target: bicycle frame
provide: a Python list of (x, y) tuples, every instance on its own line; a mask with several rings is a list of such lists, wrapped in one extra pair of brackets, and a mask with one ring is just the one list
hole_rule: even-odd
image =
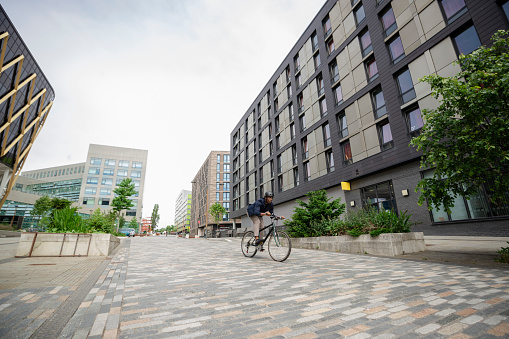
[(272, 223), (260, 229), (259, 232), (261, 232), (268, 228), (271, 228), (267, 233), (263, 240), (263, 243), (267, 242), (266, 241), (270, 236), (273, 232), (275, 235), (275, 228), (277, 227), (276, 222), (277, 220), (281, 220), (277, 217), (272, 218), (271, 216), (272, 222)]

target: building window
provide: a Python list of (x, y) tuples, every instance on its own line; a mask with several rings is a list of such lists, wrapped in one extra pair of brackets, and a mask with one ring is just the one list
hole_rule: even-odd
[(461, 54), (468, 55), (479, 47), (481, 46), (479, 38), (474, 27), (475, 26), (471, 26), (456, 36), (454, 38), (455, 43), (459, 53)]
[(330, 173), (334, 171), (335, 170), (334, 163), (334, 158), (332, 150), (325, 153), (326, 158), (327, 172)]
[(389, 122), (386, 122), (378, 126), (379, 133), (380, 143), (382, 151), (388, 150), (389, 149), (393, 147), (393, 139), (391, 130)]
[(230, 189), (230, 183), (228, 182), (224, 182), (223, 185), (223, 190), (225, 191), (229, 191)]
[(448, 24), (452, 22), (465, 13), (466, 13), (467, 9), (466, 5), (464, 1), (465, 0), (441, 0), (441, 3), (448, 22)]
[(224, 156), (223, 154), (223, 162), (225, 163), (229, 163), (230, 161), (230, 156), (229, 154), (225, 154)]
[(377, 119), (383, 116), (387, 113), (386, 106), (382, 90), (380, 87), (373, 92), (373, 99), (375, 111), (375, 115), (376, 119)]
[(89, 174), (96, 175), (100, 174), (100, 168), (98, 167), (90, 167), (88, 173)]
[(295, 55), (294, 61), (295, 73), (299, 72), (300, 70), (300, 62), (298, 54), (296, 57)]
[(365, 57), (373, 50), (370, 36), (369, 31), (367, 31), (361, 35), (360, 38), (361, 45), (362, 51), (362, 56)]
[(291, 139), (294, 139), (295, 137), (295, 125), (296, 124), (292, 123), (290, 125), (290, 133)]
[(318, 40), (316, 32), (313, 32), (312, 37), (311, 35), (312, 47), (312, 51), (315, 52), (318, 48)]
[(102, 178), (101, 184), (104, 185), (106, 185), (111, 186), (113, 183), (113, 179), (111, 178)]
[(502, 8), (508, 20), (509, 20), (509, 1), (505, 3), (502, 6)]
[(340, 84), (333, 89), (335, 101), (336, 106), (338, 106), (343, 102), (343, 98), (341, 86)]
[(114, 167), (116, 163), (116, 160), (114, 159), (106, 159), (105, 162), (105, 166), (112, 166)]
[(98, 177), (87, 177), (87, 184), (98, 184)]
[(89, 197), (84, 197), (83, 200), (83, 205), (93, 206), (95, 203), (95, 198)]
[(110, 199), (108, 198), (99, 198), (98, 204), (102, 206), (109, 206), (109, 203)]
[(300, 73), (296, 76), (296, 80), (297, 88), (300, 88), (302, 84), (302, 78)]
[[(431, 216), (433, 222), (444, 222), (460, 220), (501, 217), (509, 215), (509, 194), (506, 194), (505, 198), (499, 199), (497, 201), (493, 201), (489, 198), (491, 195), (491, 188), (494, 184), (493, 182), (487, 182), (479, 187), (478, 193), (472, 196), (468, 200), (460, 196), (456, 196), (454, 205), (451, 209), (451, 213), (448, 213), (442, 209), (431, 208)], [(424, 179), (433, 178), (433, 170), (429, 170), (422, 173)]]
[(274, 101), (275, 111), (277, 112), (279, 109), (279, 104), (278, 99), (277, 97)]
[(138, 180), (132, 180), (132, 182), (135, 186), (135, 188), (139, 188), (140, 186), (140, 181)]
[(317, 75), (316, 82), (318, 94), (319, 97), (324, 94), (324, 83), (322, 75), (320, 74), (318, 77)]
[(322, 126), (324, 142), (324, 147), (327, 147), (331, 146), (331, 142), (330, 127), (328, 123), (326, 123), (326, 124)]
[(309, 161), (305, 163), (304, 164), (304, 181), (306, 182), (310, 180), (311, 178), (311, 172), (310, 165)]
[(106, 168), (103, 171), (103, 175), (112, 176), (114, 175), (114, 169)]
[(334, 41), (332, 37), (331, 39), (327, 41), (327, 51), (329, 55), (333, 53), (335, 49)]
[(276, 138), (276, 149), (279, 149), (280, 147), (280, 135), (277, 135)]
[(127, 170), (119, 169), (117, 172), (117, 176), (120, 177), (127, 177), (128, 173), (128, 171)]
[(330, 74), (331, 76), (331, 80), (333, 84), (339, 81), (339, 71), (338, 66), (336, 61), (335, 61), (329, 65)]
[(303, 115), (299, 117), (300, 129), (301, 132), (305, 130), (306, 128), (306, 117), (307, 116)]
[(216, 192), (216, 201), (220, 201), (220, 193), (218, 192)]
[(391, 58), (394, 64), (395, 64), (405, 57), (404, 49), (401, 40), (402, 39), (398, 36), (392, 40), (389, 44), (389, 51), (390, 49)]
[(422, 119), (420, 110), (417, 106), (416, 108), (412, 109), (406, 114), (407, 120), (408, 125), (410, 133), (413, 137), (420, 133), (419, 132), (420, 130), (423, 126), (423, 119)]
[(318, 69), (321, 64), (321, 62), (320, 53), (317, 53), (317, 54), (313, 56), (315, 70)]
[(283, 192), (283, 175), (279, 175), (281, 176), (278, 176), (278, 190), (279, 192)]
[(362, 203), (363, 207), (372, 207), (378, 211), (391, 211), (397, 213), (396, 201), (393, 188), (392, 181), (388, 181), (362, 188), (361, 189), (361, 193)]
[(402, 100), (403, 104), (404, 104), (412, 100), (416, 97), (416, 94), (413, 86), (413, 82), (410, 73), (411, 72), (407, 69), (397, 76), (397, 80)]
[(142, 167), (142, 162), (139, 162), (133, 161), (132, 166), (132, 168), (141, 169)]
[(302, 155), (303, 159), (308, 159), (309, 156), (308, 141), (306, 136), (302, 141), (302, 147), (303, 153)]
[(326, 37), (332, 32), (331, 29), (331, 23), (330, 18), (327, 14), (327, 16), (323, 21), (323, 26), (324, 36)]
[(99, 158), (92, 157), (90, 161), (90, 164), (95, 165), (101, 165), (102, 160), (103, 159)]
[(291, 148), (292, 154), (292, 166), (293, 166), (297, 165), (297, 149), (295, 143), (294, 146), (293, 144)]
[(324, 98), (320, 100), (319, 103), (321, 114), (322, 118), (323, 117), (327, 115), (327, 108), (326, 99)]
[(348, 136), (348, 132), (346, 116), (344, 112), (341, 112), (338, 116), (337, 118), (339, 130), (339, 135), (340, 139), (342, 139)]
[(354, 9), (354, 14), (356, 21), (357, 26), (361, 24), (364, 21), (365, 17), (365, 13), (362, 3), (355, 11)]
[(125, 160), (119, 160), (119, 167), (124, 167), (128, 168), (129, 166), (129, 161)]
[(218, 173), (221, 169), (221, 164), (219, 163), (217, 163), (216, 167), (216, 171), (218, 171)]
[(216, 180), (219, 181), (220, 179), (220, 173), (216, 173)]
[(109, 188), (101, 188), (100, 191), (100, 195), (111, 195), (111, 189)]
[(288, 99), (291, 99), (292, 94), (292, 90), (291, 83), (287, 86), (287, 91)]
[(368, 78), (370, 82), (374, 80), (378, 77), (378, 70), (375, 58), (371, 57), (367, 62), (366, 60), (366, 69), (368, 77)]
[(298, 168), (294, 168), (293, 170), (293, 174), (294, 186), (299, 186), (299, 179)]
[(293, 104), (290, 103), (288, 106), (289, 116), (289, 120), (291, 123), (294, 119), (294, 115)]
[(223, 173), (223, 181), (228, 181), (229, 183), (230, 179), (230, 173)]
[(230, 170), (230, 164), (223, 164), (223, 171), (225, 172), (229, 172)]
[(96, 193), (96, 187), (86, 187), (85, 190), (85, 194), (95, 195)]
[(353, 163), (352, 154), (351, 150), (350, 141), (347, 141), (340, 146), (342, 146), (343, 158), (343, 165), (345, 165), (345, 166), (350, 164)]
[(134, 178), (141, 178), (141, 171), (136, 171), (132, 170), (131, 173), (131, 177)]
[(391, 34), (397, 29), (397, 25), (392, 7), (389, 7), (389, 9), (383, 15), (381, 20), (384, 31), (385, 36), (387, 37)]
[(301, 94), (303, 93), (299, 94), (297, 98), (298, 104), (298, 112), (299, 114), (304, 111), (303, 94)]

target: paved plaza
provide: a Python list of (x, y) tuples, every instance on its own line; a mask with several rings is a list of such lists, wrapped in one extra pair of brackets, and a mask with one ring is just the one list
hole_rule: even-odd
[[(45, 278), (43, 273), (33, 284), (34, 272), (30, 269), (56, 270), (56, 258), (0, 258), (0, 338), (13, 338), (226, 338), (491, 338), (509, 337), (509, 270), (474, 267), (419, 261), (298, 249), (293, 249), (289, 259), (282, 263), (273, 261), (266, 251), (249, 259), (241, 254), (239, 241), (234, 239), (214, 240), (167, 237), (138, 237), (133, 239), (123, 239), (122, 244), (110, 259), (68, 258), (64, 260), (79, 260), (74, 267)], [(9, 277), (9, 270), (15, 271), (14, 264), (22, 268), (25, 279)], [(14, 242), (8, 239), (0, 243), (0, 249)]]

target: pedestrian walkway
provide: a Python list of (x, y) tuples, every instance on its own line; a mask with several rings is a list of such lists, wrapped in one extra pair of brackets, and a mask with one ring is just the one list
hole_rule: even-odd
[[(0, 338), (54, 337), (69, 338), (269, 338), (322, 338), (337, 337), (360, 338), (434, 337), (479, 338), (509, 337), (509, 277), (507, 270), (434, 263), (423, 260), (418, 261), (297, 249), (293, 249), (289, 259), (282, 263), (272, 261), (266, 252), (257, 254), (254, 258), (244, 258), (237, 241), (228, 238), (217, 241), (168, 237), (144, 237), (125, 240), (111, 260), (103, 260), (94, 269), (89, 268), (86, 278), (65, 283), (54, 279), (64, 276), (64, 271), (42, 286), (20, 284), (0, 290)], [(7, 279), (5, 268), (12, 263), (21, 263), (43, 258), (17, 259), (0, 264), (1, 280)], [(56, 270), (58, 265), (47, 265), (47, 271)], [(4, 244), (10, 239), (0, 239), (0, 252)], [(51, 258), (46, 264), (62, 259)]]

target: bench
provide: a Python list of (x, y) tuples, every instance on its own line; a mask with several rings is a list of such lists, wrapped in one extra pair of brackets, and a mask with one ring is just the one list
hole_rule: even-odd
[(247, 234), (247, 228), (245, 227), (243, 228), (238, 228), (236, 231), (236, 232), (235, 236), (238, 237), (242, 237), (246, 232)]

